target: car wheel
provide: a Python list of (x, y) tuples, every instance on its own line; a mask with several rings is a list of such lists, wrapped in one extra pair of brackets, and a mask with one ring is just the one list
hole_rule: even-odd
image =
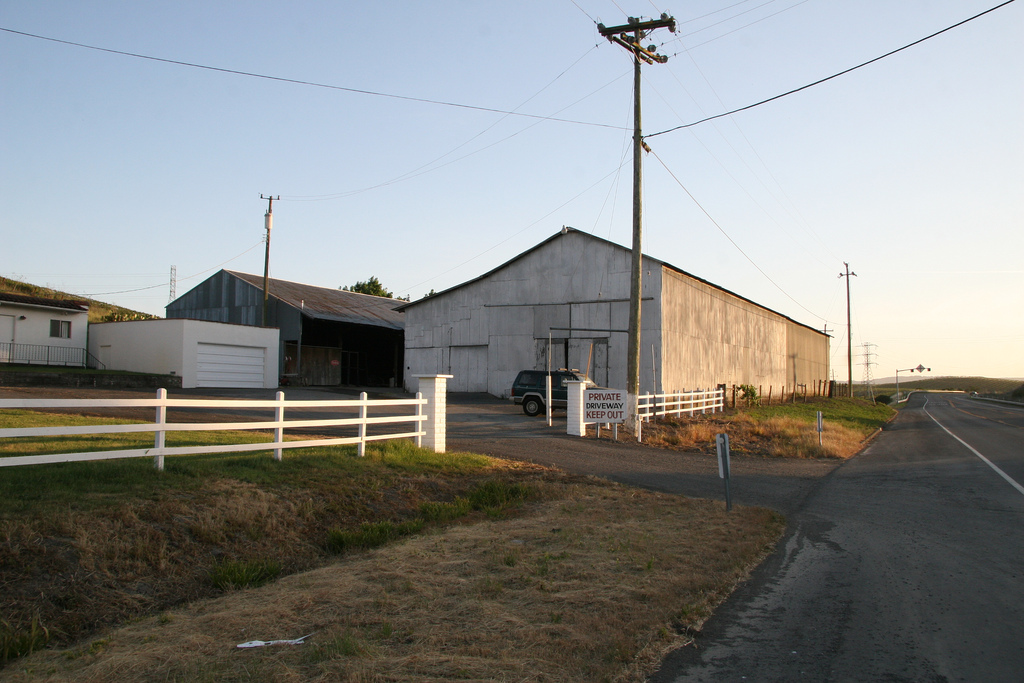
[(532, 417), (540, 414), (544, 409), (544, 405), (538, 398), (529, 397), (524, 400), (522, 406), (525, 414)]

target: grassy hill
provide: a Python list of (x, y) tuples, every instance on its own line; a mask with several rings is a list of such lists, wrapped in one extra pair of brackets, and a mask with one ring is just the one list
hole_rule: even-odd
[[(989, 395), (1003, 395), (1010, 394), (1022, 386), (1020, 380), (1010, 379), (979, 377), (931, 377), (919, 379), (900, 381), (900, 388), (901, 392), (912, 390), (954, 391), (973, 392)], [(895, 393), (895, 383), (874, 384), (874, 393)]]
[(88, 317), (90, 323), (128, 320), (138, 320), (153, 319), (158, 317), (149, 314), (79, 296), (75, 296), (67, 293), (14, 280), (0, 276), (0, 292), (64, 300), (83, 301), (89, 305), (89, 312)]

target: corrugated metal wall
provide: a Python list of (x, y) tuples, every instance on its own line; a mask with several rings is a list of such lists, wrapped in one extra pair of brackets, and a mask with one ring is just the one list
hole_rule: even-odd
[[(406, 387), (415, 387), (412, 375), (439, 372), (456, 375), (449, 382), (450, 391), (485, 391), (506, 398), (514, 376), (522, 369), (545, 369), (550, 345), (552, 367), (590, 368), (595, 380), (608, 386), (625, 388), (629, 288), (630, 252), (624, 248), (572, 230), (479, 279), (406, 308)], [(642, 312), (641, 392), (706, 388), (722, 383), (788, 386), (813, 383), (828, 376), (828, 337), (785, 317), (658, 262), (645, 258)]]

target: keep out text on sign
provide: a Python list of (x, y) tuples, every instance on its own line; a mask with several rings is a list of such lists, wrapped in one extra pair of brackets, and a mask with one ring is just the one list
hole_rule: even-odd
[(606, 389), (585, 389), (584, 394), (584, 422), (591, 423), (622, 423), (626, 421), (626, 390)]

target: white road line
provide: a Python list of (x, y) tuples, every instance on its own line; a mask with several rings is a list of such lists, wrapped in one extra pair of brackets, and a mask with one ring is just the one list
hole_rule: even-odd
[(1024, 487), (1019, 484), (982, 454), (939, 422), (933, 415), (927, 411), (927, 407), (928, 399), (926, 398), (923, 408), (924, 412), (939, 426), (947, 433), (966, 447), (974, 454), (988, 465), (997, 473), (1015, 488), (1019, 492), (1024, 496)]

